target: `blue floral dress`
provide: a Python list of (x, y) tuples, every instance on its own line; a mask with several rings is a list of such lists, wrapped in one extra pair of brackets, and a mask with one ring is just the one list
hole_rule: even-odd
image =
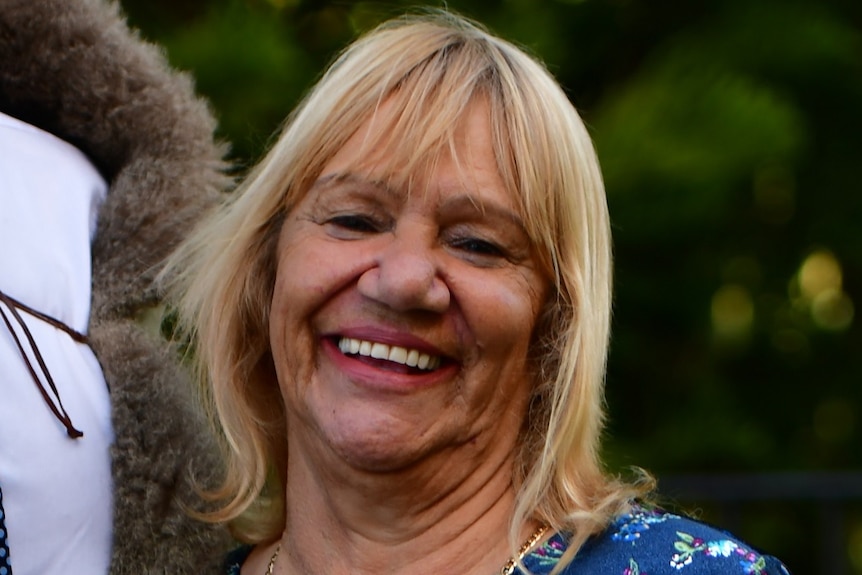
[[(700, 522), (661, 510), (635, 506), (631, 512), (617, 517), (605, 531), (589, 539), (561, 574), (570, 575), (789, 575), (788, 569), (776, 558), (763, 554), (725, 532)], [(548, 575), (558, 562), (567, 548), (567, 538), (558, 532), (524, 557), (523, 562), (528, 571), (516, 569), (516, 575)], [(226, 563), (226, 575), (239, 575), (241, 566), (250, 551), (250, 547), (243, 547), (230, 555)]]

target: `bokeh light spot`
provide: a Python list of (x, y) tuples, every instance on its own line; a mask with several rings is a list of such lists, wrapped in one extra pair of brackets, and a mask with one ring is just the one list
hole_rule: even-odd
[(832, 253), (824, 250), (819, 250), (810, 254), (803, 262), (798, 273), (799, 286), (803, 295), (813, 300), (822, 292), (828, 290), (840, 290), (842, 286), (842, 271), (839, 263)]
[(713, 296), (711, 304), (711, 316), (714, 333), (720, 338), (728, 340), (736, 340), (746, 337), (752, 329), (754, 318), (754, 305), (752, 297), (747, 289), (737, 284), (725, 284)]
[(812, 317), (816, 325), (824, 330), (839, 331), (848, 328), (852, 323), (854, 315), (854, 304), (847, 294), (839, 290), (828, 289), (821, 292), (812, 300), (811, 309)]

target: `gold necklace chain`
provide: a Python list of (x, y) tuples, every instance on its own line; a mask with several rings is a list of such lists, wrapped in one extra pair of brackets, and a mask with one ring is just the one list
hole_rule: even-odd
[(516, 557), (510, 558), (501, 570), (501, 575), (512, 575), (518, 562), (522, 560), (527, 553), (539, 540), (546, 532), (548, 529), (548, 525), (541, 525), (524, 543), (519, 549)]
[(281, 542), (279, 542), (273, 554), (270, 559), (265, 575), (273, 575), (274, 571), (275, 564), (281, 548)]
[[(524, 543), (519, 549), (516, 557), (510, 558), (500, 571), (501, 575), (512, 575), (517, 564), (545, 533), (549, 527), (545, 525), (541, 525)], [(274, 552), (269, 561), (265, 575), (273, 575), (275, 566), (281, 547), (281, 542), (279, 542)]]

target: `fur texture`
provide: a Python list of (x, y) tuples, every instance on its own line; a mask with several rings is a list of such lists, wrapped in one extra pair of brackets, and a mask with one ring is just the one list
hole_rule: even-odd
[(128, 29), (117, 5), (106, 0), (0, 0), (0, 110), (70, 141), (86, 153), (111, 185), (108, 197), (101, 211), (93, 253), (93, 301), (90, 325), (91, 342), (110, 386), (116, 442), (112, 452), (115, 489), (114, 574), (214, 573), (229, 542), (226, 532), (188, 518), (182, 506), (196, 501), (189, 471), (207, 484), (219, 468), (216, 448), (195, 401), (189, 380), (166, 344), (143, 330), (134, 317), (158, 300), (152, 282), (159, 264), (193, 223), (229, 184), (222, 160), (225, 150), (212, 141), (215, 124), (205, 102), (195, 97), (191, 78), (171, 70), (161, 52)]

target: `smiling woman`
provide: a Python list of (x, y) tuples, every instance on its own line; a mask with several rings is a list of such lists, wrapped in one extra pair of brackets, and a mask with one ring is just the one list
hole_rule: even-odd
[(245, 546), (228, 559), (228, 574), (316, 574), (667, 573), (696, 561), (711, 573), (782, 573), (780, 564), (718, 531), (645, 505), (649, 477), (628, 484), (606, 474), (599, 459), (604, 371), (609, 332), (611, 259), (608, 215), (598, 165), (586, 129), (562, 91), (541, 65), (518, 49), (457, 16), (442, 12), (390, 21), (346, 49), (288, 121), (278, 141), (229, 202), (176, 253), (163, 278), (179, 310), (182, 327), (192, 336), (201, 377), (226, 442), (227, 466), (223, 487), (212, 495), (223, 504), (207, 519), (230, 522)]
[[(491, 144), (488, 108), (481, 100), (467, 107), (452, 136), (452, 152), (447, 148), (408, 185), (378, 168), (392, 163), (366, 143), (400, 110), (396, 102), (387, 100), (324, 166), (319, 179), (284, 219), (276, 255), (276, 278), (269, 318), (271, 352), (287, 409), (288, 439), (291, 451), (308, 454), (304, 466), (334, 451), (339, 456), (324, 466), (331, 471), (341, 459), (354, 468), (401, 471), (412, 477), (448, 467), (475, 473), (470, 464), (481, 454), (495, 470), (512, 458), (534, 378), (527, 360), (531, 336), (547, 291), (547, 281), (532, 254), (530, 240), (517, 223), (517, 210), (498, 173)], [(303, 458), (289, 459), (288, 490), (296, 486), (291, 464)], [(404, 369), (411, 355), (424, 369)], [(469, 167), (459, 170), (455, 159), (469, 157)], [(341, 350), (348, 343), (359, 348), (354, 352)], [(405, 357), (401, 362), (389, 360), (393, 353)]]

